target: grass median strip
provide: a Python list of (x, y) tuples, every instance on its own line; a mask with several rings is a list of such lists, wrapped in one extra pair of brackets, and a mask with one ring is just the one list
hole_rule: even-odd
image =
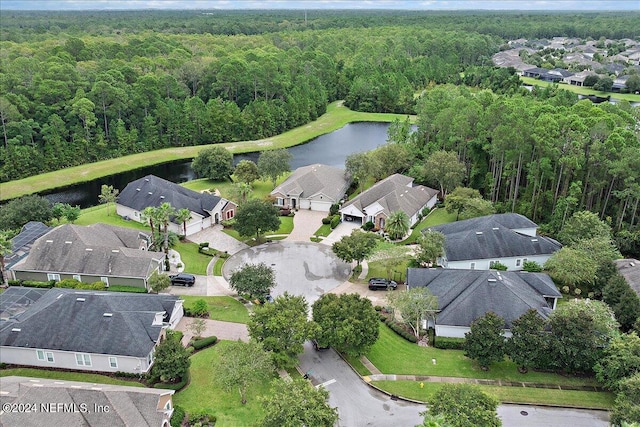
[[(478, 385), (482, 390), (497, 397), (501, 402), (531, 404), (543, 404), (556, 405), (560, 404), (570, 406), (599, 409), (610, 409), (613, 404), (614, 398), (612, 393), (604, 392), (527, 388), (490, 386)], [(442, 387), (444, 383), (430, 383), (424, 382), (422, 388), (419, 381), (373, 381), (372, 384), (391, 394), (421, 401), (428, 402), (437, 391)]]

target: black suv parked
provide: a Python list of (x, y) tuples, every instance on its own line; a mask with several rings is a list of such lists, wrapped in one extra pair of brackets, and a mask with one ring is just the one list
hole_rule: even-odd
[(191, 274), (184, 273), (180, 273), (176, 275), (170, 275), (171, 285), (178, 285), (192, 287), (195, 283), (195, 276)]
[(390, 288), (394, 291), (397, 287), (397, 283), (394, 281), (382, 278), (370, 278), (368, 288), (371, 290), (386, 290)]

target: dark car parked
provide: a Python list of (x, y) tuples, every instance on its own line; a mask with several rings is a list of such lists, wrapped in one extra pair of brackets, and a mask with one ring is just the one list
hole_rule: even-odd
[(195, 276), (191, 274), (184, 273), (180, 273), (176, 275), (170, 275), (171, 285), (176, 285), (192, 287), (195, 283)]
[(385, 290), (389, 289), (395, 290), (397, 287), (397, 283), (394, 281), (382, 278), (370, 278), (368, 286), (370, 290)]

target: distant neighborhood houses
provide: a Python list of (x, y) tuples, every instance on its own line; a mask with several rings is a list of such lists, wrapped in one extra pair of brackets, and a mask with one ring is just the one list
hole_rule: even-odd
[[(199, 193), (154, 175), (147, 176), (131, 182), (125, 187), (118, 197), (116, 205), (117, 212), (120, 216), (143, 223), (147, 221), (142, 213), (146, 207), (156, 207), (168, 202), (175, 210), (188, 209), (191, 213), (191, 218), (186, 222), (186, 236), (191, 235), (220, 222), (234, 217), (237, 209), (236, 204), (219, 196), (207, 193)], [(184, 224), (171, 221), (169, 225), (169, 230), (180, 235), (185, 234)]]
[(166, 294), (149, 294), (110, 292), (82, 291), (62, 288), (38, 289), (23, 287), (10, 287), (0, 296), (0, 363), (103, 372), (146, 373), (153, 364), (155, 348), (160, 342), (167, 328), (175, 328), (183, 315), (182, 300), (177, 296)]
[[(500, 67), (514, 67), (520, 75), (556, 83), (562, 83), (578, 86), (584, 86), (585, 80), (588, 76), (614, 76), (612, 92), (623, 92), (627, 90), (626, 82), (630, 78), (629, 74), (623, 74), (625, 70), (636, 69), (640, 74), (640, 42), (631, 39), (598, 41), (594, 40), (582, 43), (578, 38), (556, 37), (552, 39), (539, 39), (535, 40), (519, 39), (508, 42), (509, 49), (504, 50), (494, 55), (492, 59), (494, 64)], [(567, 68), (544, 68), (525, 62), (534, 55), (543, 55), (550, 50), (557, 50), (558, 62), (565, 64)], [(607, 47), (596, 47), (624, 43), (624, 50), (609, 56)]]

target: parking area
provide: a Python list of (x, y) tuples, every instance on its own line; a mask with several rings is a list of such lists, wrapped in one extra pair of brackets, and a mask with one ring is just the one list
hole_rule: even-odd
[(233, 254), (248, 247), (245, 243), (239, 241), (223, 232), (223, 227), (218, 224), (203, 230), (188, 237), (190, 241), (197, 243), (209, 242), (210, 247), (222, 251), (226, 251), (230, 254)]

